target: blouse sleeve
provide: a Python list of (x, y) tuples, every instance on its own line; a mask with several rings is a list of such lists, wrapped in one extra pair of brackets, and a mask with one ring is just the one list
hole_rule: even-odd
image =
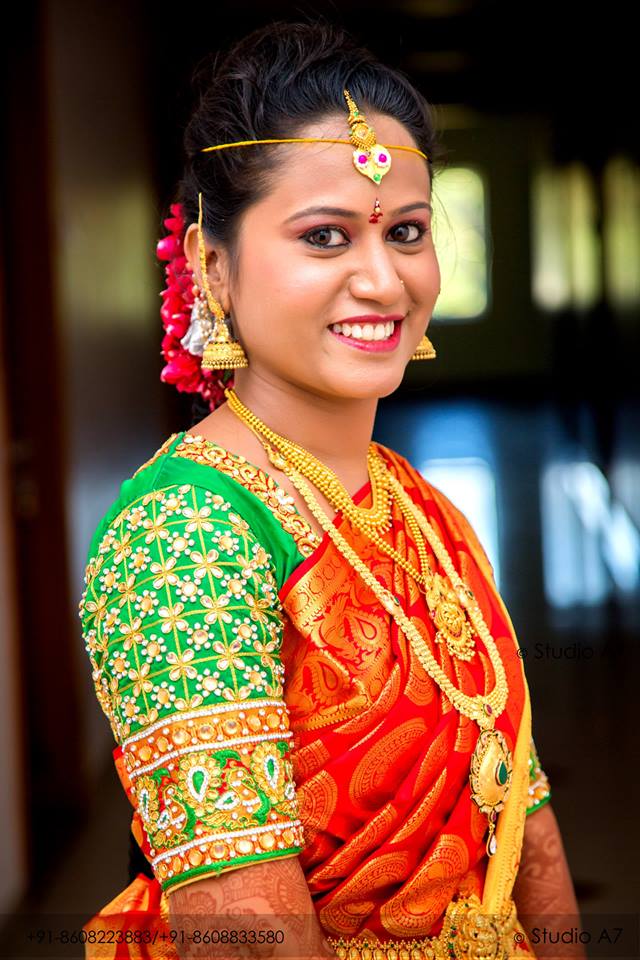
[(251, 863), (300, 853), (304, 844), (289, 753), (293, 741), (283, 694), (283, 666), (280, 658), (283, 618), (270, 556), (245, 521), (221, 495), (192, 484), (175, 484), (153, 491), (132, 502), (114, 519), (87, 565), (80, 614), (97, 697), (116, 738), (115, 765), (135, 810), (132, 830), (164, 891)]
[(541, 766), (534, 741), (535, 740), (531, 739), (529, 760), (529, 788), (527, 808), (527, 816), (537, 810), (550, 800), (551, 796), (551, 791), (548, 778)]

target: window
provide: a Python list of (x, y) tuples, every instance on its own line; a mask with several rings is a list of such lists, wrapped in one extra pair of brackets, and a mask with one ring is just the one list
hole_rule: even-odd
[(570, 308), (588, 309), (600, 298), (602, 285), (600, 240), (597, 226), (598, 208), (593, 178), (586, 168), (578, 162), (562, 168), (547, 166), (540, 168), (534, 176), (532, 187), (532, 295), (535, 303), (543, 310), (554, 311)]
[(613, 498), (607, 479), (593, 462), (583, 461), (550, 463), (541, 477), (541, 511), (545, 592), (550, 604), (558, 608), (567, 608), (577, 604), (600, 604), (610, 596), (615, 586), (619, 591), (633, 593), (640, 585), (640, 534), (620, 501)]
[(420, 467), (421, 474), (440, 491), (445, 494), (466, 517), (486, 552), (494, 571), (494, 578), (499, 588), (500, 581), (500, 563), (498, 543), (498, 526), (496, 488), (493, 470), (487, 462), (479, 458), (457, 458), (453, 459), (432, 459), (423, 461)]
[(485, 184), (479, 171), (466, 166), (458, 166), (445, 169), (437, 174), (434, 180), (433, 197), (434, 212), (433, 223), (433, 235), (441, 273), (441, 291), (432, 319), (449, 321), (479, 319), (486, 313), (489, 303), (490, 289), (487, 260), (487, 201)]
[(605, 216), (603, 230), (607, 293), (612, 304), (619, 309), (636, 308), (640, 303), (640, 167), (628, 158), (620, 156), (611, 159), (604, 170), (603, 185)]

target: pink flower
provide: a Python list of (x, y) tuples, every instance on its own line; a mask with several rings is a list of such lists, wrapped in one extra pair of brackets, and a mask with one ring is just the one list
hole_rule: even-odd
[(156, 250), (157, 255), (160, 259), (169, 261), (178, 255), (181, 249), (181, 245), (179, 240), (176, 236), (170, 235), (160, 240), (157, 244)]
[(213, 410), (224, 401), (224, 387), (233, 383), (233, 371), (210, 371), (201, 369), (201, 357), (192, 354), (182, 346), (181, 341), (189, 327), (194, 296), (192, 291), (193, 276), (184, 253), (183, 242), (185, 223), (182, 207), (177, 202), (170, 205), (171, 215), (163, 220), (169, 234), (158, 241), (156, 250), (158, 258), (165, 263), (166, 288), (161, 292), (162, 302), (160, 313), (165, 333), (162, 339), (162, 354), (167, 362), (160, 375), (161, 381), (173, 384), (180, 392), (199, 393)]
[(174, 384), (181, 392), (199, 392), (199, 387), (202, 377), (202, 373), (198, 359), (183, 349), (181, 353), (175, 352), (161, 372), (161, 381)]

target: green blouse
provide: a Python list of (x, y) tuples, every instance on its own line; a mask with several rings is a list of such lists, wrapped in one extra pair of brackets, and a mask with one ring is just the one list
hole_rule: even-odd
[[(173, 435), (121, 487), (119, 496), (98, 524), (89, 548), (79, 611), (96, 694), (121, 752), (115, 762), (134, 809), (134, 834), (164, 890), (250, 863), (301, 853), (304, 843), (291, 762), (292, 735), (283, 694), (283, 667), (280, 656), (284, 613), (277, 593), (297, 566), (316, 549), (321, 540), (297, 510), (292, 497), (260, 468), (203, 437), (182, 431)], [(530, 811), (539, 808), (551, 795), (532, 743)]]
[(299, 563), (317, 546), (318, 537), (294, 507), (292, 498), (267, 475), (244, 459), (202, 438), (182, 432), (171, 437), (122, 487), (118, 498), (100, 522), (89, 547), (80, 613), (98, 701), (108, 718), (125, 767), (118, 769), (138, 815), (139, 841), (165, 891), (199, 877), (259, 860), (299, 853), (304, 843), (289, 756), (292, 736), (283, 695), (283, 669), (279, 655), (283, 625), (279, 589)]

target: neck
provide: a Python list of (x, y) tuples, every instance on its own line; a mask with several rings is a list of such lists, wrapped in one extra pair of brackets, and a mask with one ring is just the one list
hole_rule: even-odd
[[(300, 445), (338, 473), (347, 476), (366, 475), (368, 447), (371, 442), (378, 398), (355, 399), (321, 396), (289, 384), (276, 384), (253, 377), (237, 376), (245, 370), (239, 370), (236, 375), (234, 391), (241, 402), (271, 430)], [(236, 415), (229, 409), (229, 416), (236, 420)]]

